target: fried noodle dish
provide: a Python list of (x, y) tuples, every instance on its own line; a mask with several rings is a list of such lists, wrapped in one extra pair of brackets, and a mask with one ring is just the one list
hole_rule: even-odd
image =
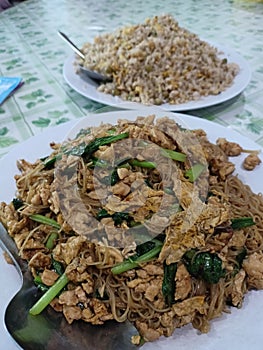
[[(190, 323), (203, 333), (208, 332), (210, 321), (226, 312), (230, 312), (230, 306), (241, 308), (245, 293), (252, 289), (263, 289), (263, 199), (261, 194), (256, 194), (234, 174), (235, 166), (229, 158), (248, 152), (243, 166), (250, 171), (261, 162), (256, 151), (245, 150), (239, 145), (221, 138), (215, 144), (210, 142), (203, 130), (186, 130), (168, 117), (156, 118), (153, 114), (133, 121), (121, 119), (115, 125), (104, 123), (96, 127), (89, 127), (80, 131), (76, 138), (61, 144), (51, 143), (52, 152), (45, 158), (32, 163), (22, 160), (18, 161), (19, 175), (15, 176), (17, 191), (16, 196), (11, 203), (1, 203), (0, 219), (17, 245), (20, 256), (27, 261), (35, 283), (44, 294), (30, 310), (33, 315), (40, 313), (47, 306), (63, 313), (68, 324), (81, 319), (94, 325), (99, 325), (111, 320), (132, 322), (138, 330), (138, 336), (133, 336), (131, 341), (138, 345), (145, 341), (156, 341), (160, 336), (170, 337), (175, 329)], [(55, 289), (48, 306), (44, 301), (45, 291)], [(59, 280), (61, 290), (56, 289)]]

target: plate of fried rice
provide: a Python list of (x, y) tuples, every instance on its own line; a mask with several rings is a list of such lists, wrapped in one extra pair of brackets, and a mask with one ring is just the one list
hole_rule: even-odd
[[(76, 91), (86, 97), (106, 105), (129, 109), (137, 109), (144, 105), (157, 105), (168, 111), (187, 111), (211, 106), (225, 102), (239, 95), (247, 86), (251, 77), (250, 67), (245, 59), (232, 49), (202, 39), (197, 35), (180, 26), (170, 14), (147, 19), (141, 24), (121, 28), (112, 33), (106, 33), (94, 38), (93, 43), (85, 42), (82, 49), (85, 55), (85, 61), (78, 60), (74, 55), (67, 58), (64, 64), (63, 73), (66, 82)], [(109, 81), (100, 84), (86, 77), (78, 67), (78, 65), (94, 70), (108, 77)]]

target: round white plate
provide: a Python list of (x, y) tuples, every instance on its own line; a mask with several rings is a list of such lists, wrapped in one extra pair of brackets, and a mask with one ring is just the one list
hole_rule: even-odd
[[(228, 140), (238, 142), (243, 148), (252, 149), (260, 149), (260, 146), (233, 130), (200, 118), (174, 113), (165, 112), (159, 109), (146, 108), (139, 111), (120, 111), (107, 113), (91, 114), (75, 123), (71, 122), (50, 129), (16, 146), (5, 156), (0, 161), (0, 184), (5, 184), (0, 187), (0, 201), (10, 202), (15, 194), (15, 183), (13, 176), (18, 173), (16, 166), (16, 161), (22, 158), (31, 161), (49, 154), (51, 150), (48, 142), (55, 141), (59, 142), (74, 137), (82, 127), (97, 125), (102, 122), (115, 123), (117, 119), (122, 118), (133, 120), (137, 117), (154, 113), (158, 116), (168, 116), (174, 119), (184, 127), (191, 129), (201, 128), (206, 131), (210, 140), (214, 142), (219, 137), (224, 137)], [(176, 330), (173, 336), (169, 338), (163, 338), (153, 343), (145, 344), (141, 350), (169, 350), (173, 348), (183, 350), (195, 349), (196, 350), (232, 350), (234, 345), (234, 349), (245, 350), (249, 349), (262, 350), (262, 338), (263, 318), (259, 310), (263, 310), (263, 291), (248, 292), (245, 298), (242, 309), (231, 308), (231, 314), (225, 314), (211, 323), (211, 331), (207, 334), (200, 334), (190, 325)], [(14, 268), (6, 263), (4, 259), (0, 259), (0, 284), (5, 287), (0, 299), (0, 312), (2, 319), (0, 323), (0, 338), (3, 349), (14, 350), (18, 349), (6, 331), (3, 320), (5, 307), (21, 283), (20, 279)], [(262, 190), (262, 164), (253, 171), (249, 172), (242, 169), (241, 164), (243, 156), (230, 159), (236, 163), (236, 171), (241, 179), (246, 183), (257, 193)]]
[[(247, 86), (251, 78), (251, 73), (250, 68), (246, 60), (232, 49), (226, 48), (220, 45), (211, 45), (216, 46), (221, 53), (219, 57), (227, 59), (229, 63), (233, 62), (239, 65), (240, 69), (231, 86), (224, 91), (217, 95), (211, 95), (200, 99), (196, 101), (191, 101), (186, 103), (174, 105), (166, 103), (160, 106), (163, 110), (170, 111), (186, 111), (208, 107), (225, 102), (239, 95)], [(97, 91), (98, 84), (89, 78), (81, 78), (81, 76), (76, 73), (73, 64), (75, 58), (75, 54), (69, 56), (64, 63), (63, 70), (63, 76), (67, 83), (76, 91), (82, 95), (95, 101), (101, 103), (123, 109), (137, 109), (142, 107), (142, 104), (123, 100), (119, 97)]]

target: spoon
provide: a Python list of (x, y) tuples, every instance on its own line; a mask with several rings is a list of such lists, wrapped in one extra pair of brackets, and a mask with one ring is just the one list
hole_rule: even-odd
[(47, 307), (40, 315), (35, 316), (29, 315), (29, 310), (32, 306), (40, 297), (40, 293), (34, 284), (33, 279), (26, 262), (19, 257), (14, 241), (8, 234), (0, 223), (0, 243), (4, 250), (9, 254), (23, 281), (22, 287), (8, 305), (5, 314), (5, 322), (7, 330), (23, 350), (56, 350), (58, 349), (69, 350), (131, 350), (138, 349), (138, 347), (131, 343), (131, 337), (139, 333), (130, 322), (118, 323), (115, 321), (108, 321), (103, 325), (95, 326), (82, 321), (77, 321), (69, 325), (66, 321), (62, 313), (55, 312), (51, 307)]
[[(94, 80), (99, 83), (99, 82), (103, 83), (111, 80), (110, 78), (95, 71), (93, 71), (81, 65), (79, 65), (80, 70), (90, 78)], [(77, 55), (84, 61), (85, 61), (85, 56), (83, 52), (68, 38), (68, 36), (60, 31), (58, 31), (58, 33), (63, 40), (67, 42)]]

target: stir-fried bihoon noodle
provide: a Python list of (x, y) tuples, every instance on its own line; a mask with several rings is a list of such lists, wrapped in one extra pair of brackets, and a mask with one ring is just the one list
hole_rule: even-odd
[[(221, 138), (214, 144), (210, 142), (203, 130), (188, 131), (182, 128), (174, 121), (166, 117), (156, 119), (152, 116), (138, 117), (135, 121), (119, 120), (116, 125), (106, 124), (81, 130), (76, 138), (61, 145), (52, 143), (53, 152), (46, 158), (37, 160), (34, 164), (21, 159), (17, 164), (21, 174), (15, 176), (17, 189), (16, 198), (9, 204), (1, 203), (0, 218), (18, 247), (21, 257), (27, 261), (35, 282), (43, 292), (50, 290), (60, 281), (62, 288), (53, 295), (50, 305), (57, 311), (63, 313), (68, 323), (81, 319), (97, 326), (113, 319), (119, 322), (131, 321), (139, 331), (131, 340), (135, 345), (145, 341), (154, 341), (163, 335), (170, 336), (175, 329), (189, 323), (202, 332), (208, 332), (210, 320), (229, 310), (229, 306), (241, 307), (244, 296), (249, 289), (263, 289), (263, 200), (261, 194), (256, 194), (234, 174), (235, 166), (228, 158), (244, 152), (249, 153), (244, 162), (244, 168), (251, 170), (260, 163), (257, 152), (243, 150), (241, 146)], [(41, 298), (29, 311), (34, 315), (39, 313), (47, 306)]]

